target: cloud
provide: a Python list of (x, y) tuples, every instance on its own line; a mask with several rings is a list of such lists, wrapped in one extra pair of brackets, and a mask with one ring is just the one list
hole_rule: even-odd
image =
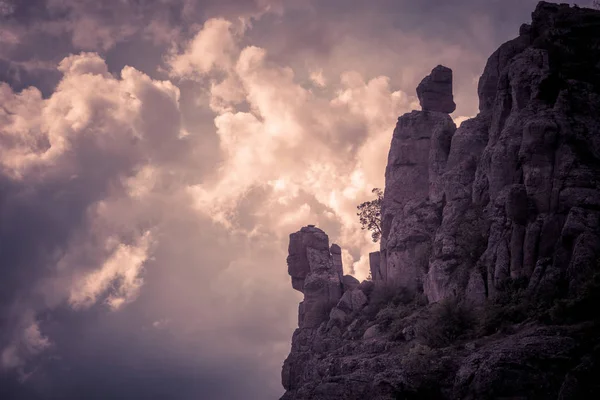
[(321, 70), (311, 72), (310, 74), (310, 78), (313, 83), (319, 87), (325, 87), (326, 85), (326, 81), (322, 70), (320, 69)]
[(198, 34), (186, 45), (183, 53), (172, 55), (167, 61), (171, 68), (171, 74), (175, 76), (184, 77), (190, 77), (194, 75), (203, 75), (209, 72), (214, 68), (222, 69), (226, 69), (230, 67), (232, 62), (232, 53), (235, 52), (237, 46), (232, 29), (233, 27), (231, 22), (224, 19), (209, 19), (204, 25)]
[[(5, 128), (0, 135), (3, 142), (2, 177), (6, 182), (3, 211), (12, 217), (3, 221), (3, 240), (8, 244), (21, 240), (29, 247), (13, 246), (14, 252), (5, 254), (2, 267), (17, 272), (21, 266), (24, 280), (18, 281), (6, 275), (20, 293), (4, 291), (14, 312), (8, 319), (7, 333), (0, 343), (6, 366), (27, 377), (28, 385), (38, 385), (49, 371), (66, 362), (44, 355), (56, 352), (65, 357), (76, 345), (65, 339), (77, 336), (73, 323), (63, 322), (65, 310), (74, 309), (82, 320), (87, 320), (87, 312), (135, 313), (137, 303), (154, 322), (168, 316), (170, 323), (159, 331), (178, 337), (180, 342), (200, 348), (228, 335), (228, 346), (216, 346), (198, 362), (209, 362), (216, 354), (246, 360), (256, 355), (247, 348), (260, 349), (269, 372), (277, 370), (287, 342), (288, 330), (296, 323), (292, 312), (282, 318), (297, 300), (290, 298), (285, 268), (274, 274), (268, 268), (285, 257), (272, 230), (258, 230), (250, 237), (258, 246), (249, 250), (246, 236), (232, 234), (211, 226), (204, 213), (194, 209), (189, 190), (199, 179), (194, 173), (204, 161), (195, 157), (201, 142), (201, 133), (192, 129), (184, 134), (179, 107), (180, 92), (171, 82), (154, 80), (131, 67), (126, 67), (117, 75), (109, 72), (103, 59), (95, 53), (82, 53), (64, 59), (58, 65), (63, 76), (52, 95), (46, 99), (34, 88), (16, 92), (2, 85), (3, 107), (0, 113)], [(237, 299), (224, 308), (194, 306), (189, 313), (181, 312), (192, 305), (222, 301), (222, 290), (227, 284), (235, 286), (245, 280), (246, 289), (231, 297)], [(34, 351), (20, 351), (29, 331), (21, 327), (38, 320), (39, 344)], [(263, 328), (283, 324), (272, 331), (273, 339), (283, 343), (264, 343)], [(103, 351), (97, 339), (84, 351)], [(263, 270), (251, 271), (255, 261), (264, 259)], [(154, 338), (146, 332), (147, 340), (158, 340), (157, 345), (164, 346), (166, 338)], [(279, 392), (279, 384), (271, 383), (268, 390)], [(53, 381), (62, 382), (60, 376), (52, 373)], [(133, 348), (129, 357), (138, 362)], [(276, 308), (268, 303), (278, 298)], [(46, 346), (43, 337), (55, 344)], [(247, 199), (237, 198), (239, 205)], [(207, 284), (222, 281), (223, 285)]]
[[(209, 246), (239, 247), (235, 252), (214, 255), (227, 269), (202, 269), (205, 278), (212, 276), (206, 297), (217, 299), (226, 284), (245, 288), (223, 305), (229, 314), (216, 314), (209, 308), (195, 310), (193, 319), (170, 317), (165, 330), (189, 338), (196, 319), (211, 323), (212, 329), (196, 337), (214, 340), (213, 332), (227, 331), (232, 344), (217, 351), (250, 357), (244, 350), (250, 341), (262, 347), (264, 320), (279, 321), (288, 301), (293, 305), (284, 268), (276, 274), (251, 271), (262, 257), (265, 267), (283, 258), (287, 233), (315, 220), (331, 225), (353, 250), (343, 252), (347, 270), (367, 275), (357, 255), (362, 248), (372, 247), (365, 234), (354, 229), (355, 206), (381, 178), (359, 157), (375, 153), (382, 161), (388, 149), (371, 145), (389, 134), (397, 114), (412, 107), (414, 99), (390, 88), (389, 78), (381, 77), (366, 80), (358, 73), (349, 72), (339, 78), (337, 91), (317, 93), (297, 82), (293, 69), (270, 62), (265, 49), (240, 45), (241, 36), (231, 36), (231, 24), (221, 20), (208, 21), (184, 51), (171, 58), (173, 76), (202, 78), (211, 75), (209, 92), (222, 161), (218, 169), (198, 182), (191, 172), (203, 162), (194, 158), (201, 135), (193, 129), (183, 130), (179, 89), (169, 82), (154, 80), (134, 68), (124, 67), (117, 76), (110, 72), (101, 56), (90, 52), (64, 58), (57, 66), (63, 77), (47, 100), (34, 88), (15, 93), (7, 85), (2, 88), (5, 105), (3, 139), (7, 144), (2, 162), (6, 178), (18, 187), (26, 185), (37, 189), (29, 195), (32, 208), (41, 202), (40, 189), (55, 194), (47, 208), (71, 217), (64, 220), (63, 235), (53, 241), (37, 233), (40, 243), (48, 242), (48, 252), (37, 254), (34, 268), (50, 269), (29, 285), (30, 300), (17, 306), (34, 316), (66, 305), (81, 311), (104, 304), (107, 309), (121, 310), (145, 293), (159, 294), (155, 282), (171, 279), (164, 265), (179, 265), (177, 272), (186, 274), (190, 264), (209, 257)], [(207, 219), (224, 226), (221, 236), (207, 237), (201, 253), (191, 241), (183, 251), (173, 252), (199, 233)], [(266, 363), (276, 370), (296, 316), (290, 311), (288, 320), (272, 334), (282, 342)], [(224, 36), (231, 45), (226, 53), (218, 53), (205, 64), (195, 62), (194, 43), (211, 50)], [(171, 307), (185, 307), (183, 297), (171, 286), (164, 294), (163, 315), (172, 315)], [(269, 303), (278, 296), (286, 298), (268, 315), (264, 315)], [(20, 366), (33, 359), (33, 353), (19, 354)], [(192, 234), (177, 232), (184, 218)], [(10, 360), (12, 344), (5, 342), (6, 358)], [(56, 231), (56, 222), (48, 221), (48, 233)], [(13, 335), (22, 339), (24, 332), (16, 329)], [(241, 336), (237, 327), (244, 327), (246, 334)], [(60, 341), (57, 333), (46, 337)], [(32, 298), (41, 296), (43, 306)], [(39, 354), (51, 347), (40, 346)], [(147, 298), (141, 304), (154, 303)]]
[[(250, 231), (256, 231), (257, 225), (281, 235), (284, 227), (291, 229), (292, 221), (296, 226), (333, 219), (324, 212), (333, 212), (335, 222), (341, 225), (340, 240), (343, 244), (361, 249), (374, 247), (363, 233), (356, 233), (355, 207), (367, 197), (373, 187), (382, 185), (381, 172), (385, 166), (389, 136), (397, 116), (416, 106), (415, 99), (401, 91), (391, 91), (389, 78), (381, 76), (366, 80), (356, 71), (345, 72), (338, 78), (337, 91), (316, 93), (298, 83), (292, 68), (268, 62), (267, 50), (253, 46), (240, 48), (230, 45), (226, 62), (214, 64), (209, 50), (206, 64), (194, 66), (195, 53), (190, 48), (170, 59), (172, 75), (181, 76), (181, 65), (186, 65), (188, 76), (208, 77), (214, 67), (223, 75), (220, 81), (214, 77), (209, 92), (223, 161), (215, 175), (203, 183), (190, 186), (189, 190), (195, 199), (196, 208), (231, 230), (240, 229), (237, 210), (242, 200), (253, 188), (260, 187), (267, 191), (262, 204), (256, 204), (250, 213), (255, 221)], [(220, 21), (209, 21), (191, 42), (214, 47), (223, 40), (230, 44), (230, 26)], [(316, 208), (302, 200), (300, 192), (316, 201)], [(367, 271), (362, 262), (357, 270), (359, 277), (366, 277)], [(382, 160), (374, 164), (372, 160)]]
[[(118, 244), (112, 255), (104, 263), (100, 268), (87, 274), (79, 279), (71, 289), (69, 302), (74, 309), (87, 308), (95, 304), (99, 296), (110, 290), (110, 294), (106, 298), (105, 302), (113, 309), (118, 309), (126, 303), (134, 300), (138, 295), (143, 282), (141, 275), (143, 265), (147, 258), (150, 244), (150, 232), (145, 232), (133, 246)], [(114, 243), (108, 245), (114, 248)], [(114, 242), (114, 238), (108, 242)]]
[(38, 324), (36, 321), (32, 321), (22, 330), (22, 334), (9, 346), (2, 351), (0, 358), (2, 367), (7, 368), (13, 368), (22, 367), (25, 363), (25, 358), (33, 357), (51, 346), (51, 343), (48, 338), (42, 335)]
[(247, 28), (265, 15), (281, 13), (281, 0), (180, 0), (99, 2), (92, 0), (30, 0), (26, 1), (4, 0), (0, 5), (0, 14), (3, 20), (0, 29), (0, 80), (7, 82), (20, 91), (33, 83), (46, 96), (50, 95), (61, 76), (55, 70), (57, 63), (70, 54), (82, 51), (94, 51), (104, 56), (108, 55), (117, 72), (125, 65), (133, 65), (156, 79), (162, 67), (160, 61), (166, 50), (174, 43), (183, 43), (197, 31), (197, 25), (210, 18), (227, 18)]
[[(3, 103), (0, 115), (4, 129), (0, 132), (2, 144), (2, 169), (7, 188), (3, 211), (14, 217), (3, 222), (5, 233), (24, 240), (31, 247), (29, 256), (16, 248), (14, 252), (5, 254), (4, 265), (20, 265), (31, 274), (31, 282), (22, 288), (21, 301), (13, 306), (23, 310), (25, 317), (14, 316), (15, 323), (20, 326), (40, 309), (35, 297), (41, 295), (52, 309), (67, 300), (75, 308), (88, 308), (102, 298), (110, 308), (117, 309), (137, 296), (143, 281), (141, 275), (143, 263), (148, 259), (151, 240), (147, 216), (130, 212), (121, 213), (122, 204), (145, 195), (152, 190), (152, 166), (165, 165), (178, 156), (180, 135), (177, 88), (168, 82), (154, 81), (130, 67), (123, 70), (119, 79), (109, 73), (103, 60), (96, 53), (83, 53), (65, 58), (59, 65), (63, 78), (50, 98), (44, 99), (34, 87), (15, 94), (5, 83), (0, 86)], [(35, 355), (47, 347), (42, 339), (36, 342), (33, 327), (16, 334), (23, 343), (32, 343), (25, 352), (16, 352), (14, 345), (8, 345), (4, 353), (5, 365), (21, 366), (27, 356)], [(156, 108), (161, 108), (161, 122), (151, 121)], [(172, 154), (156, 154), (159, 149), (173, 150)], [(29, 221), (27, 226), (15, 229), (22, 224), (24, 215)]]

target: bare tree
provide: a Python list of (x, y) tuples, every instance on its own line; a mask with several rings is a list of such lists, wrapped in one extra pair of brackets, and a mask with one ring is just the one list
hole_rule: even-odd
[(357, 206), (359, 212), (357, 213), (363, 230), (367, 229), (373, 233), (371, 235), (373, 242), (378, 242), (381, 237), (382, 232), (381, 227), (381, 208), (383, 197), (383, 191), (378, 188), (374, 188), (371, 192), (376, 194), (377, 198), (371, 201), (365, 202)]

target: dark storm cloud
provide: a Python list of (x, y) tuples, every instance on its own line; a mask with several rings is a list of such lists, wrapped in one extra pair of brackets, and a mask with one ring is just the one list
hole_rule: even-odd
[[(179, 91), (167, 82), (157, 82), (130, 67), (117, 77), (108, 74), (100, 56), (88, 52), (61, 62), (62, 80), (46, 101), (34, 88), (19, 94), (4, 85), (0, 87), (2, 98), (0, 139), (2, 156), (0, 247), (2, 277), (0, 312), (1, 331), (0, 344), (1, 362), (0, 391), (5, 399), (44, 399), (51, 393), (68, 398), (78, 398), (86, 392), (89, 398), (113, 398), (118, 396), (195, 398), (202, 392), (209, 398), (243, 399), (248, 391), (270, 397), (280, 392), (276, 376), (266, 384), (262, 378), (274, 369), (271, 350), (288, 332), (292, 320), (284, 312), (289, 299), (279, 298), (284, 291), (272, 285), (268, 274), (239, 290), (242, 280), (231, 267), (232, 253), (271, 266), (273, 253), (250, 255), (246, 237), (230, 237), (226, 231), (200, 218), (184, 188), (197, 182), (206, 160), (202, 158), (204, 141), (197, 135), (182, 135), (177, 99)], [(152, 259), (146, 259), (143, 272), (137, 259), (148, 257), (138, 242), (144, 230), (152, 230)], [(108, 308), (117, 308), (139, 296), (134, 306), (107, 317)], [(262, 353), (269, 357), (258, 369), (254, 364)], [(138, 279), (144, 279), (144, 291), (140, 297)], [(255, 306), (265, 310), (258, 319)], [(222, 299), (224, 287), (232, 290)], [(143, 384), (147, 379), (161, 383)], [(253, 268), (250, 263), (239, 268)]]
[[(23, 385), (9, 375), (0, 379), (0, 393), (3, 399), (15, 399), (42, 400), (50, 398), (71, 399), (200, 399), (222, 399), (275, 398), (280, 391), (264, 380), (266, 363), (262, 363), (257, 353), (253, 358), (242, 359), (233, 356), (222, 355), (215, 357), (213, 346), (219, 347), (219, 340), (227, 341), (227, 335), (205, 339), (200, 325), (195, 333), (195, 339), (172, 333), (169, 326), (174, 321), (165, 322), (166, 327), (154, 326), (148, 315), (153, 310), (137, 304), (118, 313), (107, 313), (100, 308), (91, 310), (85, 314), (74, 314), (68, 310), (56, 310), (41, 324), (42, 328), (53, 340), (54, 352), (50, 351), (39, 361), (34, 372)], [(138, 304), (143, 303), (145, 299), (139, 299)], [(149, 293), (158, 293), (150, 288)], [(201, 283), (197, 290), (203, 290)], [(258, 340), (271, 340), (264, 337)]]
[[(106, 1), (82, 0), (2, 0), (3, 7), (0, 16), (0, 79), (9, 83), (18, 90), (34, 84), (48, 96), (60, 77), (55, 71), (56, 64), (70, 53), (85, 50), (91, 50), (109, 54), (109, 70), (117, 71), (126, 65), (131, 65), (153, 75), (166, 47), (173, 41), (188, 37), (208, 18), (218, 16), (233, 18), (251, 18), (278, 4), (278, 0), (225, 0), (166, 0), (162, 1), (146, 0)], [(135, 60), (126, 57), (136, 52)]]

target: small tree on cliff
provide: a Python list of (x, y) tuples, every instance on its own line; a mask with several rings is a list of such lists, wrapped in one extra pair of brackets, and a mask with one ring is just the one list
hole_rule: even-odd
[(359, 212), (357, 213), (363, 230), (367, 229), (373, 233), (371, 235), (373, 242), (378, 242), (381, 237), (382, 232), (381, 227), (381, 208), (383, 197), (383, 191), (378, 188), (374, 188), (371, 192), (376, 194), (377, 198), (371, 201), (365, 202), (357, 206)]

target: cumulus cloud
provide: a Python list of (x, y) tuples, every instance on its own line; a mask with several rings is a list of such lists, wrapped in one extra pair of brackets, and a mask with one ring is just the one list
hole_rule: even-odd
[(221, 69), (228, 69), (232, 61), (232, 54), (236, 49), (236, 43), (232, 29), (233, 27), (231, 22), (224, 19), (210, 19), (204, 25), (198, 34), (186, 45), (182, 54), (176, 54), (171, 56), (168, 60), (171, 70), (171, 74), (175, 76), (186, 77), (190, 77), (196, 75), (203, 75), (209, 72), (214, 68)]
[[(291, 68), (270, 63), (266, 49), (253, 46), (240, 47), (233, 40), (228, 24), (216, 20), (207, 22), (191, 43), (201, 43), (201, 48), (214, 48), (224, 41), (228, 44), (227, 62), (214, 63), (209, 50), (206, 64), (194, 64), (198, 56), (192, 46), (170, 60), (172, 75), (207, 76), (212, 68), (217, 68), (224, 78), (214, 81), (209, 90), (223, 161), (219, 169), (210, 181), (189, 187), (198, 208), (229, 229), (236, 229), (236, 210), (244, 196), (255, 187), (262, 187), (268, 192), (263, 204), (256, 204), (252, 214), (259, 225), (283, 235), (287, 234), (283, 227), (290, 229), (292, 221), (296, 226), (333, 218), (341, 226), (340, 243), (363, 250), (373, 248), (364, 234), (356, 229), (355, 206), (367, 197), (373, 187), (381, 186), (389, 138), (397, 116), (416, 106), (415, 98), (401, 91), (390, 89), (390, 78), (382, 76), (366, 79), (356, 71), (345, 72), (339, 78), (337, 91), (316, 94), (300, 84)], [(359, 263), (357, 272), (363, 279), (367, 273), (364, 263)], [(316, 208), (302, 200), (302, 195), (312, 197), (317, 204)], [(242, 97), (249, 111), (241, 110)]]
[[(152, 190), (152, 166), (168, 164), (172, 157), (177, 157), (177, 142), (181, 141), (178, 107), (178, 89), (170, 83), (155, 81), (131, 67), (123, 69), (118, 79), (110, 74), (103, 59), (93, 52), (65, 58), (59, 65), (63, 78), (50, 98), (44, 99), (34, 87), (15, 94), (5, 83), (0, 86), (3, 106), (0, 110), (2, 151), (2, 172), (13, 188), (4, 197), (20, 199), (21, 205), (5, 204), (15, 216), (14, 223), (19, 223), (18, 216), (36, 209), (42, 201), (53, 213), (41, 219), (34, 214), (30, 217), (33, 229), (38, 225), (47, 225), (48, 231), (28, 231), (26, 240), (41, 247), (33, 250), (29, 268), (35, 272), (31, 278), (41, 280), (35, 284), (48, 304), (56, 306), (66, 299), (73, 308), (88, 308), (101, 299), (114, 310), (137, 297), (143, 281), (141, 274), (152, 241), (147, 217), (130, 212), (122, 213), (121, 204), (143, 196)], [(22, 331), (21, 340), (31, 344), (23, 355), (18, 356), (14, 346), (9, 344), (4, 353), (5, 365), (19, 366), (26, 356), (37, 354), (48, 346), (39, 334), (38, 324)], [(38, 306), (28, 301), (17, 306), (26, 310), (26, 315), (34, 315)], [(156, 106), (161, 106), (163, 123), (154, 122), (149, 118)], [(49, 280), (38, 273), (48, 268), (55, 273)], [(172, 150), (172, 154), (155, 154), (162, 148)], [(64, 229), (64, 242), (58, 242), (60, 229)], [(11, 220), (6, 220), (5, 227), (10, 230)], [(49, 192), (52, 197), (38, 197)], [(45, 256), (44, 247), (51, 253)], [(10, 259), (5, 262), (24, 262)], [(14, 257), (24, 257), (18, 253)]]

